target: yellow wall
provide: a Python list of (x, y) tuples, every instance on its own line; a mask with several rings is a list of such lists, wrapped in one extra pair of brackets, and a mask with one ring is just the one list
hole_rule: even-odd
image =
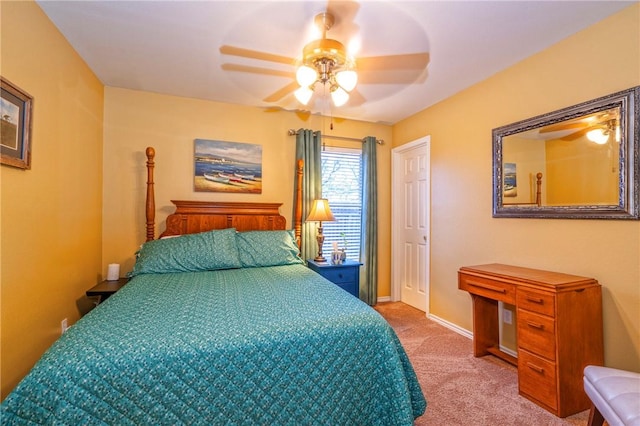
[(2, 1), (1, 6), (1, 75), (34, 97), (32, 145), (32, 168), (28, 171), (0, 166), (1, 209), (0, 243), (1, 249), (1, 396), (7, 394), (60, 334), (60, 321), (66, 317), (71, 325), (79, 316), (76, 300), (81, 299), (86, 289), (95, 283), (101, 267), (102, 144), (103, 86), (35, 3)]
[(593, 143), (585, 137), (577, 140), (569, 141), (558, 139), (546, 141), (546, 151), (547, 201), (548, 205), (598, 204), (607, 205), (618, 205), (619, 187), (619, 155), (616, 155), (619, 149), (619, 144), (609, 143), (601, 145)]
[[(103, 269), (110, 263), (120, 263), (122, 273), (132, 269), (134, 261), (133, 255), (145, 238), (145, 205), (146, 175), (144, 150), (148, 145), (156, 148), (155, 186), (156, 190), (156, 229), (163, 230), (165, 217), (174, 210), (171, 199), (240, 201), (245, 202), (282, 202), (281, 213), (291, 228), (295, 146), (295, 137), (286, 135), (288, 129), (308, 128), (321, 131), (326, 135), (360, 138), (370, 135), (389, 141), (384, 146), (378, 146), (380, 223), (379, 238), (380, 261), (379, 266), (380, 295), (390, 295), (390, 147), (391, 127), (372, 123), (334, 119), (334, 130), (330, 131), (328, 118), (267, 109), (241, 106), (113, 88), (105, 88), (104, 154), (103, 255)], [(263, 148), (263, 183), (262, 194), (230, 194), (193, 192), (194, 142), (195, 138), (261, 144)], [(360, 148), (360, 142), (347, 142), (346, 146)], [(325, 139), (328, 145), (338, 145), (334, 140)]]
[(491, 129), (572, 105), (640, 84), (640, 6), (634, 5), (448, 99), (396, 124), (393, 129), (393, 144), (398, 146), (425, 135), (431, 135), (431, 313), (468, 330), (472, 328), (471, 304), (469, 295), (457, 289), (456, 272), (460, 266), (497, 262), (565, 272), (597, 278), (603, 287), (605, 365), (640, 371), (640, 221), (592, 220), (492, 219), (492, 150)]

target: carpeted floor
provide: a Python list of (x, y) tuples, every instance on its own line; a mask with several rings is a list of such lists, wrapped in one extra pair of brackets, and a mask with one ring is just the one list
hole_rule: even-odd
[(401, 341), (415, 369), (428, 404), (425, 414), (416, 420), (415, 425), (470, 425), (477, 426), (492, 425), (587, 425), (588, 410), (563, 419), (557, 417), (530, 401), (518, 395), (517, 374), (516, 368), (492, 356), (475, 358), (472, 353), (472, 341), (426, 318), (425, 313), (400, 302), (391, 302), (377, 304), (375, 308), (391, 324)]

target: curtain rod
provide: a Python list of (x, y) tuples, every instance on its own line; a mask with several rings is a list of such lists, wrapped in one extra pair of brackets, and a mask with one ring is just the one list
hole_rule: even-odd
[[(348, 137), (338, 136), (320, 134), (322, 138), (328, 138), (337, 140), (352, 141), (364, 142), (364, 139), (360, 139)], [(298, 133), (297, 131), (293, 129), (289, 129), (287, 133), (290, 136), (297, 135)], [(376, 139), (376, 143), (382, 145), (384, 145), (384, 140), (380, 139)]]

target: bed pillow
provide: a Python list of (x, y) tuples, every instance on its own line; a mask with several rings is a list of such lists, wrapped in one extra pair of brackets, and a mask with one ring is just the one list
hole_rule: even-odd
[(243, 267), (252, 267), (275, 266), (295, 264), (300, 264), (304, 262), (300, 257), (299, 247), (296, 244), (293, 230), (284, 230), (282, 231), (255, 231), (241, 232), (236, 235), (239, 256)]
[(174, 238), (155, 240), (144, 243), (137, 255), (136, 263), (130, 276), (151, 273), (161, 273), (184, 272), (238, 268), (241, 267), (236, 240), (236, 231), (234, 227), (222, 230), (215, 230), (201, 233), (184, 235)]

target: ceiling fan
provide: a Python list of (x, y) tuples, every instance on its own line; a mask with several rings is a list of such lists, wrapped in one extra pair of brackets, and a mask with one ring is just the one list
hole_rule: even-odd
[(291, 82), (264, 98), (263, 101), (271, 103), (277, 102), (293, 93), (300, 103), (307, 105), (317, 88), (321, 88), (325, 93), (328, 91), (335, 106), (341, 106), (350, 100), (352, 105), (362, 104), (365, 100), (355, 87), (359, 84), (409, 84), (417, 80), (429, 63), (429, 53), (423, 52), (394, 55), (366, 57), (354, 57), (347, 50), (342, 42), (327, 37), (327, 33), (336, 23), (336, 16), (328, 10), (316, 15), (314, 21), (321, 33), (321, 37), (306, 44), (302, 50), (301, 55), (296, 58), (234, 46), (224, 45), (220, 47), (220, 54), (283, 64), (291, 66), (291, 71), (230, 63), (225, 63), (221, 66), (223, 70), (291, 78)]
[(618, 121), (618, 111), (614, 109), (588, 115), (570, 121), (553, 124), (545, 127), (538, 131), (542, 134), (558, 133), (558, 139), (569, 141), (575, 140), (585, 136), (590, 140), (598, 144), (602, 144), (606, 143), (611, 135), (615, 135), (616, 142), (620, 140), (620, 131)]

